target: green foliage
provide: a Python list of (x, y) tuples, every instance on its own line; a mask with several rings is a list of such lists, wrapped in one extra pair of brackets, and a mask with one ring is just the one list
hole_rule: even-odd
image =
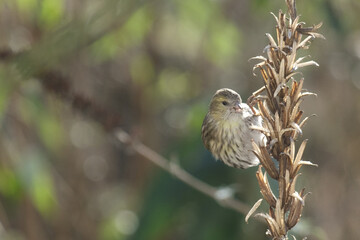
[(229, 63), (238, 53), (241, 37), (239, 29), (226, 19), (221, 10), (220, 4), (218, 2), (205, 0), (195, 1), (186, 0), (188, 1), (178, 1), (180, 21), (184, 23), (188, 27), (192, 28), (196, 27), (197, 31), (205, 35), (204, 42), (204, 48), (203, 50), (209, 60), (218, 65), (223, 66)]
[[(16, 85), (13, 77), (11, 73), (12, 71), (8, 69), (6, 69), (6, 67), (2, 65), (0, 65), (0, 86), (1, 84), (0, 91), (0, 122), (5, 116), (6, 110), (8, 106), (10, 99), (12, 92), (13, 94), (14, 86)], [(9, 81), (9, 79), (11, 79), (14, 81)]]
[(155, 75), (153, 62), (151, 60), (148, 55), (142, 54), (141, 54), (134, 56), (134, 57), (131, 62), (130, 69), (131, 76), (134, 81), (137, 85), (145, 87), (153, 79)]
[(118, 230), (115, 225), (114, 221), (111, 219), (109, 220), (103, 220), (100, 226), (99, 233), (100, 237), (98, 238), (105, 240), (120, 240), (124, 239), (124, 237)]
[(56, 197), (54, 192), (54, 188), (51, 175), (49, 172), (44, 169), (36, 169), (32, 177), (31, 182), (30, 195), (34, 204), (42, 215), (48, 216), (54, 212), (56, 205)]
[(45, 217), (49, 217), (53, 214), (57, 204), (56, 196), (54, 190), (52, 175), (49, 168), (47, 168), (46, 160), (42, 155), (34, 149), (30, 149), (17, 161), (21, 161), (21, 164), (19, 164), (18, 169), (20, 176), (21, 182), (24, 187), (30, 196), (33, 203), (40, 213)]
[(205, 117), (207, 110), (206, 112), (207, 107), (206, 105), (202, 103), (197, 103), (199, 104), (194, 104), (189, 110), (187, 114), (187, 127), (188, 127), (190, 131), (197, 131), (202, 128), (201, 127), (203, 121), (204, 115)]
[(18, 201), (21, 195), (23, 190), (21, 186), (21, 184), (16, 174), (12, 169), (4, 167), (0, 168), (0, 190), (1, 194), (7, 198), (8, 198), (13, 201), (16, 202)]
[(42, 0), (41, 3), (41, 9), (39, 17), (40, 24), (46, 29), (50, 29), (54, 27), (55, 25), (59, 23), (63, 16), (63, 7), (64, 1), (62, 0)]
[(178, 8), (180, 21), (189, 22), (193, 25), (195, 25), (198, 29), (202, 29), (206, 28), (209, 24), (210, 20), (215, 17), (216, 19), (216, 15), (219, 14), (219, 6), (216, 2), (212, 1), (204, 0), (193, 1), (189, 0), (177, 0), (176, 3)]
[[(189, 78), (186, 73), (181, 72), (175, 69), (165, 69), (160, 73), (159, 78), (157, 84), (157, 88), (160, 95), (160, 96), (170, 100), (179, 99), (184, 99), (185, 95), (186, 97), (189, 87), (190, 89)], [(174, 89), (172, 90), (174, 91), (169, 91), (170, 88)]]
[(48, 108), (52, 105), (56, 106), (56, 102), (48, 102), (48, 104), (44, 103), (47, 99), (46, 98), (38, 97), (41, 91), (40, 87), (37, 82), (33, 82), (29, 81), (24, 86), (24, 94), (27, 97), (18, 102), (18, 110), (24, 120), (30, 125), (34, 126), (38, 133), (40, 138), (44, 144), (47, 148), (54, 151), (58, 149), (63, 144), (64, 138), (64, 129), (61, 127), (59, 119), (56, 115), (57, 112), (55, 108), (50, 107), (53, 111)]
[(209, 37), (205, 45), (205, 51), (209, 59), (215, 63), (221, 66), (228, 64), (231, 62), (238, 53), (238, 51), (240, 44), (240, 33), (238, 29), (233, 25), (231, 23), (219, 21), (219, 19), (216, 20), (219, 22), (214, 22), (211, 26)]
[(140, 43), (144, 38), (150, 29), (152, 24), (152, 19), (150, 13), (145, 7), (138, 10), (128, 19), (124, 25), (117, 30), (106, 35), (97, 41), (92, 45), (92, 50), (93, 54), (97, 59), (98, 61), (102, 61), (107, 60), (112, 58), (118, 54), (125, 53), (128, 49), (133, 47)]
[(29, 13), (33, 12), (37, 7), (39, 2), (39, 0), (17, 0), (15, 1), (19, 10), (24, 12)]
[(64, 0), (15, 0), (16, 7), (20, 10), (23, 15), (30, 19), (38, 21), (39, 26), (45, 30), (52, 30), (56, 26), (63, 20), (64, 14)]

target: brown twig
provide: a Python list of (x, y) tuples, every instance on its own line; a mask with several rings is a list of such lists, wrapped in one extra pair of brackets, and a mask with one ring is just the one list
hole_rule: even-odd
[(134, 140), (124, 131), (119, 128), (116, 132), (116, 138), (121, 142), (125, 144), (130, 144), (133, 149), (140, 155), (149, 160), (166, 171), (174, 176), (194, 189), (208, 196), (218, 202), (221, 206), (232, 209), (240, 213), (245, 214), (249, 211), (250, 207), (231, 196), (224, 196), (223, 198), (219, 192), (223, 189), (214, 187), (196, 178), (190, 174), (173, 161), (169, 161), (165, 158), (156, 152), (140, 142)]

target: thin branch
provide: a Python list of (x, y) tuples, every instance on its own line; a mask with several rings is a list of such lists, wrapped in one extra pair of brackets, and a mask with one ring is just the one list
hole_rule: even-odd
[(220, 189), (212, 186), (198, 179), (190, 174), (174, 162), (168, 160), (156, 152), (145, 145), (138, 141), (134, 141), (129, 134), (122, 130), (118, 129), (115, 134), (116, 138), (122, 143), (131, 145), (132, 149), (140, 155), (149, 160), (161, 168), (174, 176), (189, 186), (198, 191), (208, 196), (218, 202), (221, 206), (232, 209), (238, 212), (243, 214), (247, 214), (250, 209), (250, 207), (231, 196), (230, 197), (222, 198), (218, 197), (218, 191), (222, 189)]

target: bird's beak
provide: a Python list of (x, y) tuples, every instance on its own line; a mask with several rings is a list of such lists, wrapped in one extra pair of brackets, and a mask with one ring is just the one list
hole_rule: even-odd
[(232, 108), (236, 111), (234, 112), (241, 112), (242, 108), (240, 105), (241, 104), (237, 104)]

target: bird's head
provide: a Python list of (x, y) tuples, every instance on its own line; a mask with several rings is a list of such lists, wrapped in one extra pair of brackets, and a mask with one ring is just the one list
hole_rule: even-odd
[(224, 89), (219, 89), (214, 95), (210, 103), (209, 110), (210, 115), (217, 120), (226, 119), (230, 116), (237, 115), (237, 114), (242, 112), (242, 107), (241, 105), (242, 101), (240, 95), (236, 92), (232, 90), (227, 88), (222, 88)]

